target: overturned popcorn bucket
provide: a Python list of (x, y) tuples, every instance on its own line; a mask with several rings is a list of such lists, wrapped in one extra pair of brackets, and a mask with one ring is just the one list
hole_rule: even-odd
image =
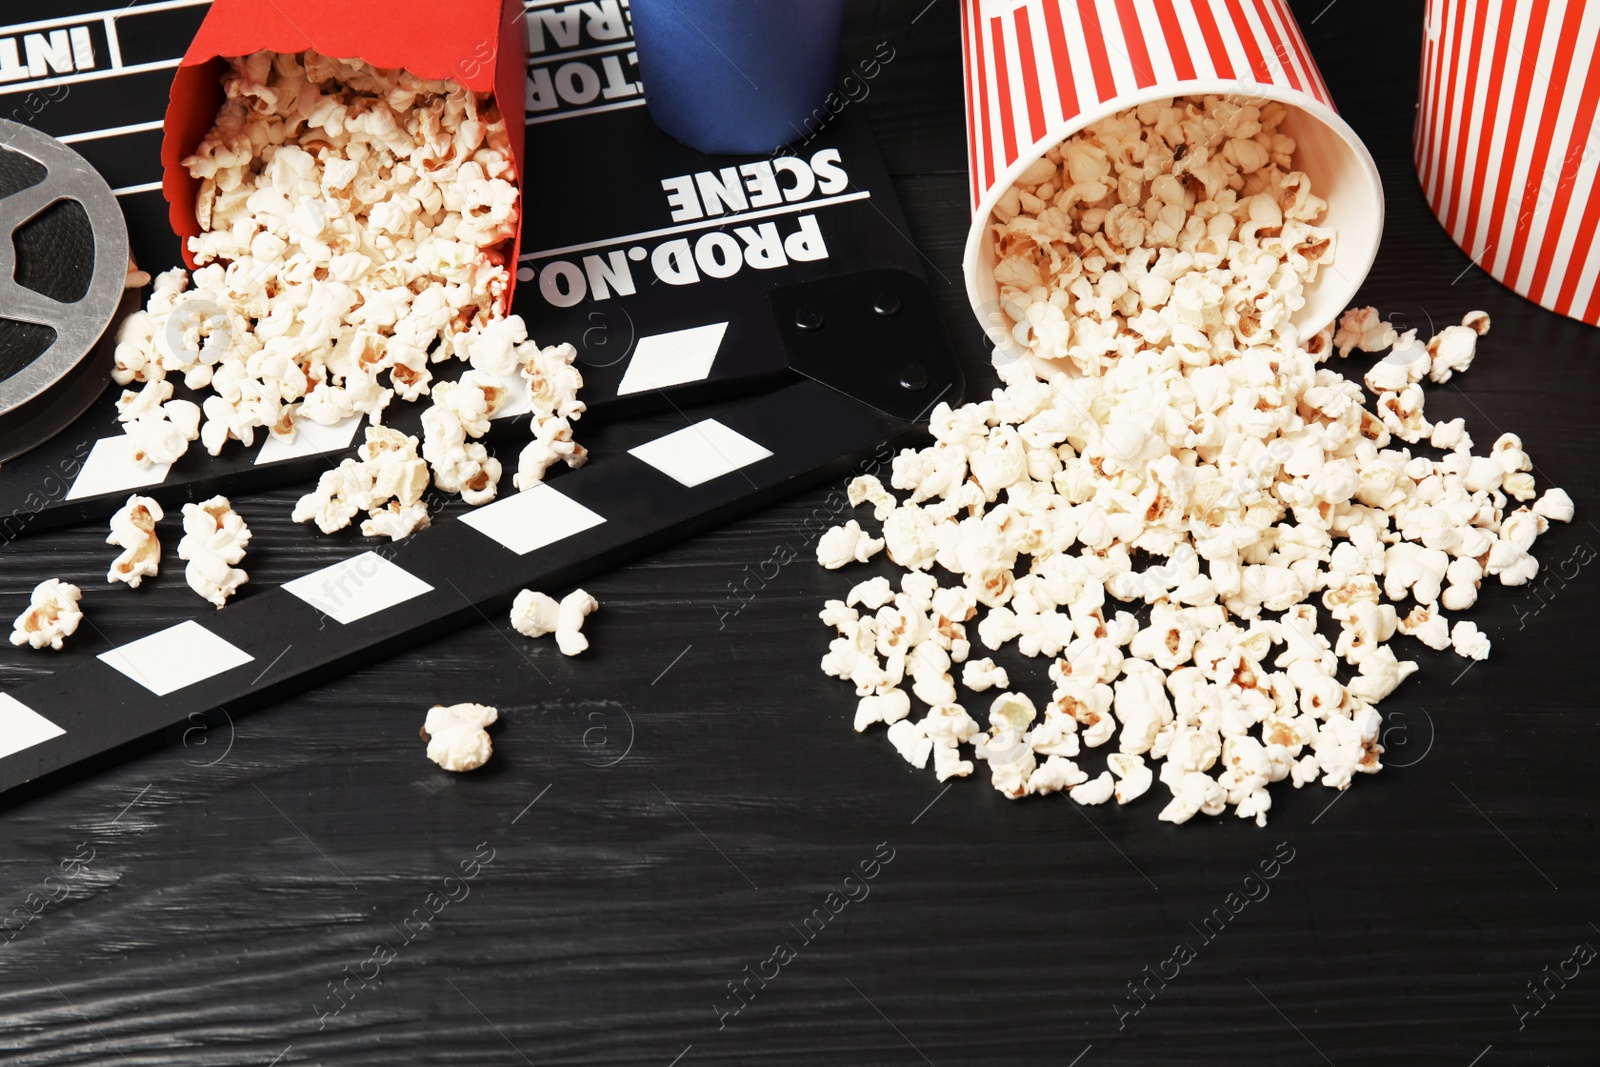
[[(163, 190), (172, 227), (181, 242), (184, 261), (195, 267), (187, 240), (202, 232), (196, 210), (201, 183), (182, 165), (210, 130), (223, 99), (222, 78), (226, 59), (266, 51), (289, 54), (312, 50), (332, 59), (358, 59), (374, 67), (404, 70), (424, 80), (451, 80), (473, 92), (491, 94), (505, 120), (520, 189), (523, 169), (526, 96), (527, 34), (522, 0), (453, 0), (444, 16), (436, 0), (346, 0), (333, 4), (320, 0), (214, 0), (175, 73), (162, 131)], [(509, 270), (503, 304), (509, 311), (516, 271)], [(520, 231), (505, 255), (514, 266), (520, 243)]]
[(1000, 307), (991, 224), (994, 206), (1028, 167), (1058, 143), (1090, 125), (1144, 102), (1188, 95), (1223, 95), (1250, 103), (1279, 102), (1290, 110), (1280, 129), (1296, 141), (1295, 168), (1308, 174), (1313, 191), (1329, 205), (1322, 224), (1337, 229), (1334, 260), (1306, 289), (1304, 305), (1292, 318), (1303, 336), (1331, 325), (1355, 293), (1375, 259), (1383, 225), (1384, 199), (1376, 164), (1355, 132), (1339, 117), (1285, 0), (1153, 0), (1149, 5), (1112, 0), (962, 0), (969, 163), (973, 217), (964, 252), (964, 271), (970, 303), (1003, 362), (1012, 346), (1009, 320)]
[(1600, 199), (1594, 195), (1600, 175), (1600, 135), (1595, 128), (1600, 76), (1593, 54), (1600, 27), (1600, 4), (1539, 4), (1524, 0), (1480, 0), (1472, 5), (1430, 0), (1426, 14), (1420, 100), (1414, 140), (1415, 163), (1427, 201), (1451, 237), (1476, 263), (1503, 284), (1551, 311), (1600, 326)]

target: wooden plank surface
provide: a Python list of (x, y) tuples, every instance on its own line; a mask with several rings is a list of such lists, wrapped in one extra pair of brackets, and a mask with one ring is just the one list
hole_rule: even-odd
[[(591, 653), (569, 660), (494, 619), (261, 713), (175, 733), (167, 748), (0, 814), (0, 912), (45, 904), (0, 950), (0, 1062), (8, 1064), (1079, 1064), (1545, 1064), (1595, 1062), (1600, 976), (1588, 966), (1536, 1002), (1530, 992), (1585, 943), (1598, 946), (1594, 565), (1543, 594), (1491, 587), (1473, 615), (1495, 640), (1494, 657), (1462, 674), (1463, 660), (1418, 650), (1423, 670), (1382, 706), (1393, 767), (1346, 792), (1279, 790), (1267, 829), (1230, 817), (1177, 828), (1156, 822), (1156, 796), (1123, 808), (1082, 809), (1058, 798), (1011, 804), (978, 780), (944, 786), (904, 765), (881, 736), (855, 737), (849, 689), (816, 669), (828, 636), (813, 617), (822, 600), (872, 572), (825, 573), (812, 564), (805, 518), (830, 506), (821, 490), (591, 582), (604, 608), (590, 620)], [(1385, 245), (1361, 298), (1424, 328), (1484, 307), (1495, 323), (1470, 374), (1429, 392), (1430, 416), (1464, 415), (1478, 442), (1520, 432), (1544, 483), (1567, 487), (1580, 513), (1537, 547), (1548, 573), (1600, 546), (1593, 404), (1600, 369), (1600, 334), (1536, 309), (1476, 270), (1430, 217), (1409, 166), (1422, 4), (1315, 0), (1295, 5), (1335, 99), (1380, 160), (1389, 200)], [(976, 374), (984, 360), (959, 281), (966, 212), (956, 0), (884, 0), (850, 7), (846, 62), (895, 48), (862, 106), (869, 109), (952, 333)], [(56, 575), (84, 585), (88, 622), (63, 655), (0, 651), (0, 689), (79, 662), (193, 606), (170, 551), (161, 579), (135, 592), (104, 587), (111, 551), (98, 524), (16, 539), (0, 548), (0, 602), (9, 618), (38, 580)], [(349, 545), (288, 522), (293, 491), (236, 499), (256, 535), (246, 565), (257, 590), (343, 556)], [(451, 778), (427, 763), (416, 731), (429, 704), (466, 700), (497, 704), (496, 757), (482, 773)], [(796, 953), (735, 1015), (733, 987), (763, 969), (781, 942)], [(1225, 921), (1204, 922), (1272, 860), (1277, 875)], [(1166, 965), (1181, 941), (1195, 956), (1141, 1002), (1128, 989)], [(837, 915), (825, 906), (864, 862), (876, 874)]]

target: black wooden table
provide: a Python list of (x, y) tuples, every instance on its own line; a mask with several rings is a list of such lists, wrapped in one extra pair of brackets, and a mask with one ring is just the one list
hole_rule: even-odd
[[(1267, 829), (1230, 817), (1175, 828), (1155, 821), (1161, 799), (1084, 810), (1059, 798), (1012, 804), (977, 779), (944, 785), (907, 767), (880, 735), (854, 736), (850, 689), (816, 669), (828, 638), (814, 611), (861, 576), (817, 569), (802, 521), (827, 503), (823, 489), (587, 584), (605, 606), (589, 623), (592, 652), (571, 660), (493, 620), (239, 721), (175, 732), (167, 749), (0, 813), (0, 912), (49, 899), (22, 931), (0, 946), (0, 1061), (10, 1064), (1029, 1064), (1547, 1064), (1596, 1062), (1600, 1027), (1600, 907), (1596, 892), (1595, 651), (1596, 439), (1591, 404), (1600, 376), (1600, 333), (1544, 312), (1497, 285), (1453, 246), (1424, 206), (1409, 160), (1422, 4), (1316, 0), (1295, 5), (1335, 99), (1378, 158), (1389, 197), (1387, 239), (1361, 299), (1423, 330), (1487, 308), (1495, 323), (1470, 374), (1429, 391), (1431, 417), (1463, 416), (1482, 446), (1504, 429), (1521, 433), (1542, 481), (1569, 489), (1579, 517), (1540, 541), (1544, 588), (1488, 588), (1474, 614), (1495, 642), (1481, 665), (1417, 649), (1423, 670), (1383, 705), (1389, 769), (1345, 792), (1278, 789)], [(959, 279), (967, 206), (956, 0), (885, 0), (851, 7), (845, 59), (895, 52), (858, 106), (869, 110), (952, 333), (976, 375), (985, 361)], [(0, 689), (73, 664), (195, 607), (168, 549), (167, 575), (133, 594), (95, 597), (91, 622), (62, 655), (0, 651)], [(55, 575), (101, 591), (112, 552), (99, 524), (18, 539), (0, 549), (0, 600), (8, 619), (37, 581)], [(350, 546), (288, 522), (293, 490), (235, 500), (257, 534), (246, 564), (258, 588), (347, 555)], [(426, 762), (417, 731), (428, 705), (468, 700), (498, 705), (494, 761), (479, 774), (450, 777)]]

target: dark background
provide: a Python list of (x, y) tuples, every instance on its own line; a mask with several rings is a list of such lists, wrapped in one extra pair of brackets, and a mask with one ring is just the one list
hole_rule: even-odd
[[(1130, 806), (1082, 809), (1059, 797), (1009, 803), (979, 775), (944, 786), (904, 765), (880, 734), (853, 736), (851, 691), (816, 668), (829, 636), (813, 617), (823, 600), (876, 571), (821, 572), (799, 527), (826, 488), (585, 584), (604, 604), (587, 628), (594, 648), (578, 660), (517, 636), (500, 617), (245, 719), (175, 733), (169, 748), (0, 814), (0, 912), (19, 906), (68, 860), (94, 853), (69, 889), (0, 951), (0, 1060), (9, 1064), (706, 1064), (1483, 1064), (1595, 1063), (1600, 1031), (1600, 964), (1583, 968), (1539, 1010), (1528, 989), (1600, 936), (1596, 891), (1594, 595), (1594, 422), (1600, 334), (1527, 304), (1471, 265), (1428, 213), (1409, 162), (1423, 4), (1317, 0), (1294, 6), (1339, 106), (1376, 155), (1389, 196), (1386, 242), (1361, 297), (1404, 326), (1442, 325), (1483, 307), (1495, 321), (1470, 374), (1429, 390), (1430, 417), (1464, 416), (1482, 449), (1503, 429), (1521, 433), (1541, 481), (1571, 491), (1579, 517), (1539, 541), (1545, 589), (1488, 587), (1473, 616), (1495, 641), (1492, 659), (1476, 665), (1401, 641), (1424, 668), (1383, 705), (1390, 768), (1343, 793), (1277, 786), (1268, 828), (1226, 816), (1175, 828), (1157, 821), (1162, 787)], [(847, 63), (889, 41), (896, 53), (865, 101), (952, 334), (976, 375), (985, 360), (959, 279), (967, 212), (957, 0), (853, 3), (844, 48)], [(0, 549), (0, 595), (7, 617), (45, 576), (78, 581), (93, 598), (88, 623), (63, 655), (0, 651), (0, 687), (10, 688), (194, 611), (169, 547), (163, 578), (136, 592), (105, 596), (103, 524), (18, 539)], [(278, 583), (350, 551), (287, 521), (296, 489), (235, 499), (257, 535), (246, 564), (257, 587)], [(448, 776), (426, 761), (416, 733), (428, 705), (466, 700), (498, 705), (494, 761), (477, 775)], [(892, 862), (808, 944), (794, 929), (860, 863), (893, 850)], [(1182, 941), (1197, 955), (1120, 1031), (1115, 1006)], [(1209, 943), (1196, 929), (1265, 859), (1294, 857)], [(469, 892), (406, 944), (400, 921), (492, 847)], [(729, 988), (782, 942), (799, 953), (737, 1016)], [(380, 942), (398, 954), (338, 1012), (331, 984), (363, 970)], [(741, 610), (730, 589), (797, 551)]]

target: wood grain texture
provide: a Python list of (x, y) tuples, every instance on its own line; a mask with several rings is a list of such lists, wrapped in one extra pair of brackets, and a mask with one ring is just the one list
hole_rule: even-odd
[[(1544, 1064), (1594, 1062), (1600, 974), (1586, 967), (1520, 1028), (1512, 1006), (1581, 942), (1600, 945), (1594, 752), (1597, 566), (1544, 593), (1489, 588), (1473, 615), (1495, 640), (1494, 657), (1462, 674), (1462, 660), (1417, 649), (1422, 668), (1383, 708), (1393, 767), (1345, 792), (1280, 790), (1266, 830), (1230, 817), (1176, 828), (1157, 822), (1153, 795), (1125, 808), (1082, 809), (1058, 798), (1011, 804), (978, 780), (944, 786), (904, 765), (881, 737), (851, 734), (852, 696), (815, 666), (827, 642), (814, 610), (862, 576), (816, 569), (801, 523), (827, 501), (821, 490), (595, 580), (590, 654), (570, 660), (492, 620), (258, 714), (175, 733), (168, 748), (0, 814), (0, 913), (20, 906), (74, 855), (94, 857), (0, 954), (0, 1063), (23, 1065), (466, 1064), (1039, 1064)], [(1539, 542), (1547, 571), (1600, 540), (1593, 399), (1600, 375), (1600, 334), (1536, 309), (1474, 269), (1428, 214), (1408, 165), (1422, 4), (1296, 4), (1333, 95), (1380, 160), (1390, 201), (1385, 245), (1362, 297), (1425, 328), (1482, 306), (1495, 323), (1469, 375), (1430, 392), (1430, 415), (1463, 415), (1481, 445), (1503, 428), (1521, 433), (1545, 482), (1570, 490), (1580, 517)], [(959, 281), (966, 208), (955, 0), (885, 0), (851, 6), (846, 60), (888, 40), (897, 50), (866, 101), (952, 332), (976, 375), (984, 359)], [(194, 606), (169, 552), (178, 532), (167, 522), (168, 572), (138, 592), (103, 585), (111, 553), (99, 524), (20, 539), (0, 548), (0, 605), (19, 609), (34, 582), (56, 575), (84, 585), (89, 623), (62, 655), (0, 651), (0, 688), (73, 664)], [(247, 563), (255, 587), (274, 585), (349, 551), (288, 521), (292, 491), (236, 500), (257, 534)], [(496, 757), (482, 773), (449, 778), (426, 762), (416, 731), (429, 704), (464, 700), (497, 704)], [(808, 940), (796, 930), (884, 842), (894, 853), (869, 887)], [(1294, 858), (1208, 942), (1196, 929), (1280, 846)], [(1182, 941), (1197, 953), (1121, 1030), (1114, 1006)], [(736, 1016), (729, 990), (782, 942), (798, 953)], [(438, 900), (483, 842), (494, 854), (423, 929), (405, 919)], [(337, 999), (332, 987), (364, 969), (381, 942), (395, 957)], [(785, 545), (802, 558), (778, 569), (762, 565)]]

